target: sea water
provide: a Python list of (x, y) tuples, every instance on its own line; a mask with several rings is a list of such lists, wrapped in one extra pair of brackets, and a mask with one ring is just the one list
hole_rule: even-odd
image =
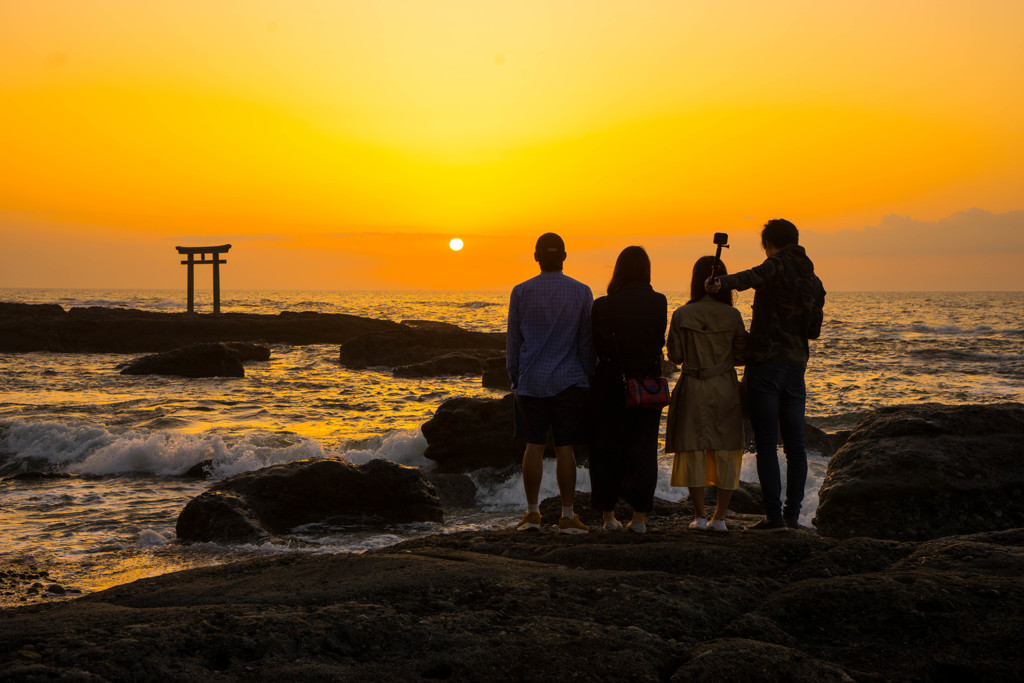
[[(214, 480), (273, 464), (314, 457), (340, 456), (358, 464), (377, 457), (431, 469), (420, 427), (444, 400), (455, 396), (500, 397), (501, 393), (483, 388), (478, 377), (396, 378), (386, 369), (349, 370), (339, 364), (337, 345), (292, 346), (275, 343), (269, 363), (247, 363), (245, 378), (188, 378), (120, 375), (115, 366), (137, 355), (49, 353), (0, 354), (0, 476), (8, 477), (0, 486), (0, 560), (29, 560), (48, 567), (52, 577), (85, 592), (170, 570), (217, 563), (253, 553), (304, 552), (361, 552), (422, 534), (511, 525), (524, 504), (520, 477), (497, 483), (480, 477), (476, 509), (454, 512), (441, 524), (405, 525), (320, 536), (298, 530), (279, 545), (245, 546), (175, 543), (174, 526), (181, 507), (212, 484), (180, 477), (197, 462), (212, 459)], [(879, 406), (931, 402), (954, 404), (1024, 401), (1023, 293), (833, 293), (828, 296), (822, 338), (813, 343), (808, 375), (808, 421), (827, 431), (853, 427), (862, 416)], [(351, 314), (390, 320), (438, 320), (481, 331), (504, 331), (508, 292), (375, 292), (235, 291), (222, 294), (222, 311), (276, 314), (284, 310)], [(181, 291), (163, 291), (0, 289), (1, 301), (176, 311), (184, 309)], [(811, 452), (803, 523), (812, 519), (828, 461)], [(668, 485), (670, 458), (662, 454), (656, 496), (675, 501), (686, 492)], [(9, 479), (14, 473), (33, 470), (55, 471), (66, 476), (35, 480)], [(557, 495), (552, 463), (547, 463), (542, 497)], [(742, 479), (757, 481), (752, 454), (745, 455)], [(751, 297), (743, 292), (736, 301), (748, 325)], [(685, 302), (685, 293), (669, 292), (670, 311)], [(578, 490), (589, 491), (587, 471), (578, 471)], [(201, 291), (196, 297), (201, 313), (209, 296)]]

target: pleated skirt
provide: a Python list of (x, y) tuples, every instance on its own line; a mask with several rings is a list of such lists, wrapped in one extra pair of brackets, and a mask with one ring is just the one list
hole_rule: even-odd
[(708, 449), (707, 450), (687, 451), (675, 454), (670, 485), (678, 487), (692, 487), (713, 486), (727, 490), (738, 489), (743, 449), (734, 450)]

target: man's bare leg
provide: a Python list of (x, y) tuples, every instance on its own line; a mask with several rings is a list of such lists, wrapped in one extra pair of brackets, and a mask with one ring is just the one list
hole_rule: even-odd
[(524, 453), (522, 464), (522, 475), (525, 494), (528, 506), (534, 506), (538, 505), (539, 492), (543, 476), (543, 456), (546, 448), (544, 444), (527, 444)]
[(555, 450), (556, 458), (556, 477), (559, 489), (562, 508), (570, 508), (574, 505), (576, 480), (576, 463), (572, 446), (556, 446)]

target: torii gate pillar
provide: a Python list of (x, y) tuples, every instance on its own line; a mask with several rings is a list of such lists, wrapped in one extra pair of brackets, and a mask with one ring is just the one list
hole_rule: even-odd
[[(228, 252), (232, 245), (226, 245), (203, 247), (176, 247), (178, 254), (187, 255), (187, 260), (180, 261), (182, 265), (187, 265), (187, 311), (190, 313), (194, 312), (194, 264), (213, 264), (213, 314), (220, 314), (220, 275), (219, 266), (228, 262), (220, 259), (219, 255)], [(206, 254), (211, 254), (211, 260), (207, 260)], [(198, 253), (199, 261), (195, 258)]]

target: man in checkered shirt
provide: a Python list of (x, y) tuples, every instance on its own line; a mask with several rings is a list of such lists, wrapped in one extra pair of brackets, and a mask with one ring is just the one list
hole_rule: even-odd
[(552, 432), (556, 457), (556, 474), (562, 507), (558, 533), (575, 534), (587, 533), (589, 529), (573, 512), (576, 478), (576, 466), (573, 445), (587, 442), (587, 394), (593, 362), (590, 313), (593, 297), (589, 287), (563, 274), (562, 266), (566, 256), (564, 241), (555, 233), (546, 233), (538, 239), (534, 255), (541, 268), (540, 274), (516, 286), (510, 297), (507, 334), (507, 367), (515, 395), (515, 436), (526, 443), (522, 465), (523, 481), (528, 508), (517, 527), (518, 531), (539, 530), (541, 521), (538, 499), (543, 475), (543, 460), (549, 428)]

